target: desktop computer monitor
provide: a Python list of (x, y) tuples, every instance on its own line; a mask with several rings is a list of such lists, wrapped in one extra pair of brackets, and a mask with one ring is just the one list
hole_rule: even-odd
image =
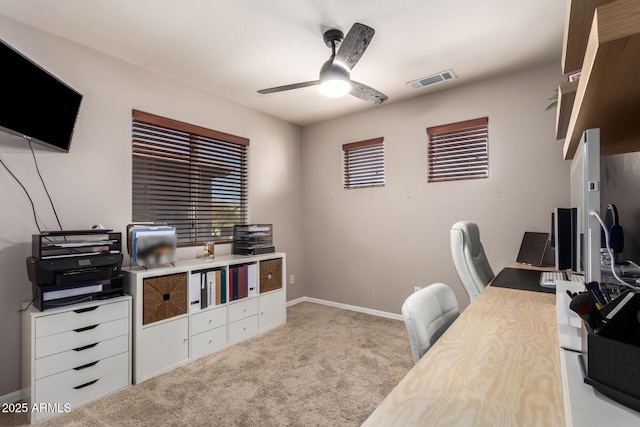
[(600, 129), (588, 129), (583, 134), (582, 141), (583, 169), (583, 207), (581, 228), (584, 236), (582, 254), (585, 278), (585, 282), (600, 281), (601, 277), (600, 266), (601, 227), (599, 221), (592, 213), (600, 214)]

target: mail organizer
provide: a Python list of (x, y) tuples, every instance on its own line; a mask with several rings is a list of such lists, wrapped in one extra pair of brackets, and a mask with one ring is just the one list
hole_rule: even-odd
[(601, 311), (604, 317), (611, 313), (615, 313), (607, 323), (595, 333), (587, 325), (583, 326), (583, 348), (583, 353), (581, 357), (584, 381), (603, 394), (620, 403), (635, 410), (640, 411), (640, 323), (638, 317), (640, 309), (640, 293), (628, 291), (606, 306)]
[(282, 288), (282, 259), (278, 258), (279, 259), (268, 260), (260, 262), (260, 294)]
[(174, 274), (143, 279), (143, 325), (166, 319), (183, 314), (187, 312), (187, 273)]

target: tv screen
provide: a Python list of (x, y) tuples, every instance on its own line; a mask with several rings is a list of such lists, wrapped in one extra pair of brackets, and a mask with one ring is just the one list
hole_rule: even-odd
[(68, 152), (81, 102), (82, 95), (22, 55), (0, 39), (0, 64), (2, 64), (2, 76), (0, 80), (0, 92), (3, 98), (0, 104), (0, 126), (6, 131), (33, 139), (34, 141), (62, 151)]

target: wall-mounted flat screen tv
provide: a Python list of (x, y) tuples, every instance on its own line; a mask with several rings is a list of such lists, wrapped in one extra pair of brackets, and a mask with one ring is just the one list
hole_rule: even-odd
[(0, 61), (2, 72), (0, 79), (0, 93), (2, 97), (0, 104), (0, 128), (11, 133), (31, 138), (35, 142), (63, 151), (68, 152), (83, 95), (75, 90), (0, 40)]

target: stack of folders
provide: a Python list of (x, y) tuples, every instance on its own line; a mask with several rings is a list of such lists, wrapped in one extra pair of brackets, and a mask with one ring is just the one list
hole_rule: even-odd
[(229, 301), (232, 301), (257, 295), (258, 291), (258, 265), (255, 263), (251, 264), (233, 265), (229, 267), (229, 278), (228, 289)]
[(189, 309), (191, 313), (199, 311), (205, 308), (222, 304), (227, 303), (227, 270), (224, 268), (217, 269), (191, 272), (189, 280)]
[(135, 223), (127, 225), (127, 246), (131, 261), (139, 266), (155, 265), (173, 263), (177, 260), (175, 255), (177, 243), (176, 229), (165, 224)]

